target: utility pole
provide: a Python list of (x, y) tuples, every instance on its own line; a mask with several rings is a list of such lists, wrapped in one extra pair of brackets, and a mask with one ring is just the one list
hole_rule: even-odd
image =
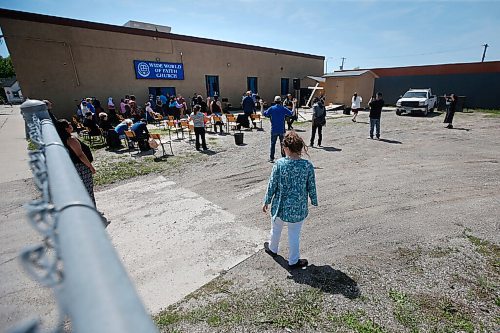
[(340, 59), (342, 59), (342, 63), (340, 67), (341, 72), (343, 69), (344, 64), (344, 60), (347, 58), (343, 57)]
[(483, 50), (482, 61), (480, 62), (484, 62), (485, 57), (486, 53), (486, 51), (489, 46), (488, 44), (485, 44), (481, 46), (484, 46), (484, 52)]

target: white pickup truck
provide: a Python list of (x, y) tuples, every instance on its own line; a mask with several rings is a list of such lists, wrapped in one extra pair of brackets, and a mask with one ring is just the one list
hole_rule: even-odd
[(408, 113), (413, 114), (415, 111), (424, 116), (427, 116), (428, 112), (432, 112), (437, 105), (437, 98), (434, 94), (433, 96), (430, 88), (428, 89), (411, 89), (407, 91), (404, 95), (400, 97), (396, 104), (396, 114), (400, 115)]

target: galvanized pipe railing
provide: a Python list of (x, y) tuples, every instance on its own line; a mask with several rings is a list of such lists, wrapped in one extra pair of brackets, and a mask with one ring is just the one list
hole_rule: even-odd
[[(35, 182), (42, 192), (42, 199), (32, 202), (28, 207), (29, 220), (44, 237), (43, 243), (25, 250), (21, 256), (24, 266), (39, 282), (54, 289), (59, 308), (62, 315), (57, 331), (61, 331), (64, 318), (69, 318), (73, 332), (157, 332), (157, 329), (138, 296), (105, 231), (100, 214), (96, 210), (50, 118), (44, 102), (29, 99), (21, 107), (22, 114), (29, 128), (31, 140), (38, 146), (38, 150), (30, 153)], [(18, 327), (17, 332), (28, 332), (27, 328)], [(36, 327), (30, 327), (35, 332)]]

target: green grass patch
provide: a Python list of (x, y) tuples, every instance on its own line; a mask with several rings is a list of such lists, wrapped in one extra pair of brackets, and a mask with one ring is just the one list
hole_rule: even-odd
[[(448, 299), (441, 297), (436, 297), (433, 295), (420, 295), (412, 296), (401, 291), (391, 289), (389, 292), (389, 297), (393, 302), (393, 313), (396, 320), (411, 332), (431, 331), (432, 332), (456, 332), (458, 331), (471, 333), (475, 331), (475, 326), (469, 314), (458, 304)], [(481, 326), (478, 322), (476, 326)]]
[(139, 176), (156, 173), (161, 174), (167, 174), (180, 168), (183, 164), (202, 160), (208, 158), (204, 155), (193, 153), (175, 156), (164, 159), (157, 159), (153, 156), (141, 157), (134, 157), (122, 156), (119, 158), (95, 161), (94, 165), (97, 171), (94, 177), (94, 184), (98, 186), (109, 184)]
[[(212, 327), (239, 327), (244, 326), (285, 328), (296, 329), (306, 327), (317, 327), (321, 322), (323, 295), (318, 289), (307, 289), (292, 293), (288, 293), (279, 288), (275, 288), (264, 294), (254, 291), (250, 291), (228, 294), (223, 297), (207, 303), (191, 310), (182, 310), (174, 306), (160, 313), (154, 318), (158, 326), (171, 328), (181, 321), (188, 323), (204, 323)], [(215, 288), (215, 292), (220, 292), (221, 284), (208, 287), (210, 289)], [(222, 289), (226, 288), (222, 283)]]
[(337, 316), (330, 316), (330, 320), (337, 326), (343, 327), (347, 327), (355, 332), (362, 333), (383, 333), (387, 332), (384, 328), (376, 323), (371, 319), (364, 319), (365, 315), (364, 311), (357, 311), (355, 312), (348, 312), (344, 314)]
[(474, 109), (474, 112), (483, 113), (487, 115), (489, 117), (500, 117), (500, 109)]

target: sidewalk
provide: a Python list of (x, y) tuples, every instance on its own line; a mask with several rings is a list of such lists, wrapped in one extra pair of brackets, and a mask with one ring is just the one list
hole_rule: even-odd
[(17, 180), (31, 178), (32, 176), (28, 163), (27, 141), (25, 139), (25, 130), (24, 121), (20, 113), (20, 107), (17, 105), (12, 107), (8, 106), (0, 106), (0, 170), (3, 170), (0, 174), (0, 183)]

